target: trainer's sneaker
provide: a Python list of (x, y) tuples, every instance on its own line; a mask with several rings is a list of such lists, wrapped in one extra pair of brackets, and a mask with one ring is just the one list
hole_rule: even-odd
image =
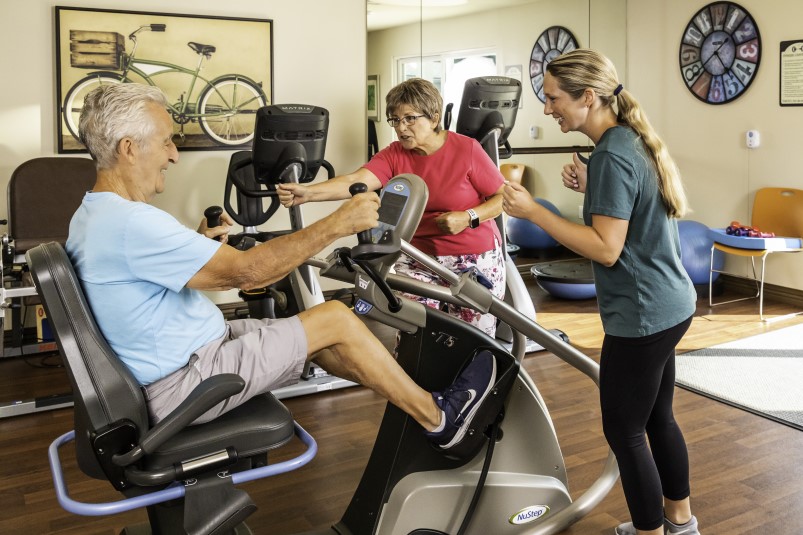
[(681, 525), (677, 525), (665, 518), (664, 521), (665, 533), (669, 535), (700, 535), (697, 520), (693, 515), (689, 521)]
[[(692, 516), (690, 520), (686, 523), (681, 525), (677, 525), (665, 518), (664, 521), (664, 531), (665, 535), (700, 535), (696, 517)], [(637, 532), (631, 521), (620, 525), (615, 530), (615, 535), (636, 535)]]
[(480, 351), (457, 378), (451, 386), (442, 392), (432, 392), (436, 405), (445, 413), (445, 427), (439, 431), (427, 432), (426, 436), (435, 444), (443, 449), (448, 449), (459, 443), (463, 438), (479, 406), (493, 386), (496, 379), (496, 361), (493, 355), (488, 351)]
[(637, 531), (632, 522), (628, 522), (621, 524), (617, 527), (616, 527), (614, 531), (615, 535), (637, 535)]

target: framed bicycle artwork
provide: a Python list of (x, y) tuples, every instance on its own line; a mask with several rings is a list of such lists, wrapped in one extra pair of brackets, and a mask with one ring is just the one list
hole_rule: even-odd
[(78, 124), (84, 96), (101, 84), (140, 83), (160, 87), (168, 98), (168, 111), (174, 120), (175, 142), (179, 150), (199, 150), (248, 148), (253, 137), (256, 110), (272, 103), (273, 83), (272, 20), (77, 8), (56, 6), (57, 137), (59, 153), (86, 152), (78, 137)]

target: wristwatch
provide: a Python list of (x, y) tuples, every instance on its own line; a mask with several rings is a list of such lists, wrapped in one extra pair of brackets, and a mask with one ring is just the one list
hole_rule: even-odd
[(465, 211), (469, 214), (470, 219), (469, 224), (469, 228), (476, 228), (480, 225), (480, 221), (479, 217), (476, 212), (472, 209), (469, 209)]

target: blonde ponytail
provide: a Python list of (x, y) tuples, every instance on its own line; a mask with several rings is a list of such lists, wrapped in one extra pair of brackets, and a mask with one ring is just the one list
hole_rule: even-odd
[(642, 139), (648, 155), (652, 161), (657, 173), (659, 189), (669, 216), (676, 218), (681, 218), (688, 212), (687, 200), (679, 171), (666, 146), (649, 122), (638, 102), (625, 90), (622, 90), (617, 97), (617, 105), (618, 109), (617, 120), (621, 123), (631, 127)]
[(558, 56), (548, 64), (547, 71), (556, 78), (559, 87), (574, 99), (579, 99), (587, 88), (594, 90), (603, 107), (613, 108), (614, 101), (617, 106), (617, 121), (633, 129), (642, 140), (645, 149), (656, 170), (659, 190), (669, 216), (676, 218), (683, 217), (689, 208), (679, 171), (666, 146), (654, 130), (639, 104), (631, 94), (621, 86), (613, 63), (605, 56), (590, 49), (577, 49)]

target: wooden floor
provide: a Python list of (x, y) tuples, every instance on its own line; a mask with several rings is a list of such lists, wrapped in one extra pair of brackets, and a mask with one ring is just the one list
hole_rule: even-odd
[[(704, 535), (777, 534), (803, 534), (803, 432), (680, 389), (676, 390), (675, 413), (684, 431), (690, 450), (693, 509)], [(327, 526), (339, 519), (360, 477), (385, 404), (369, 390), (359, 387), (284, 401), (299, 422), (317, 438), (320, 453), (308, 466), (289, 474), (244, 485), (260, 509), (247, 521), (256, 534), (292, 533)], [(72, 409), (62, 409), (0, 420), (0, 534), (56, 534), (94, 535), (118, 533), (124, 525), (145, 521), (144, 511), (100, 518), (80, 517), (64, 512), (55, 501), (47, 460), (48, 443), (72, 427)], [(596, 387), (589, 380), (546, 352), (527, 355), (523, 364), (538, 385), (548, 404), (565, 455), (572, 495), (576, 497), (596, 478), (608, 450), (601, 433)], [(693, 350), (803, 322), (801, 315), (771, 324), (759, 322), (755, 300), (716, 308), (713, 315), (705, 300), (700, 300), (692, 327), (680, 345), (680, 350)], [(562, 302), (549, 296), (535, 286), (531, 290), (542, 326), (564, 330), (578, 349), (597, 359), (602, 336), (595, 300)], [(31, 366), (54, 363), (34, 357), (27, 364), (19, 358), (0, 361), (0, 394), (7, 400), (64, 392), (67, 381), (61, 368)], [(599, 506), (564, 533), (573, 535), (610, 534), (614, 525), (629, 518), (619, 483)], [(79, 501), (111, 501), (119, 498), (104, 482), (85, 479), (78, 471), (67, 447), (62, 455), (72, 496)], [(771, 317), (791, 312), (790, 306), (767, 301), (764, 308)], [(387, 328), (380, 328), (380, 335), (387, 340)]]

